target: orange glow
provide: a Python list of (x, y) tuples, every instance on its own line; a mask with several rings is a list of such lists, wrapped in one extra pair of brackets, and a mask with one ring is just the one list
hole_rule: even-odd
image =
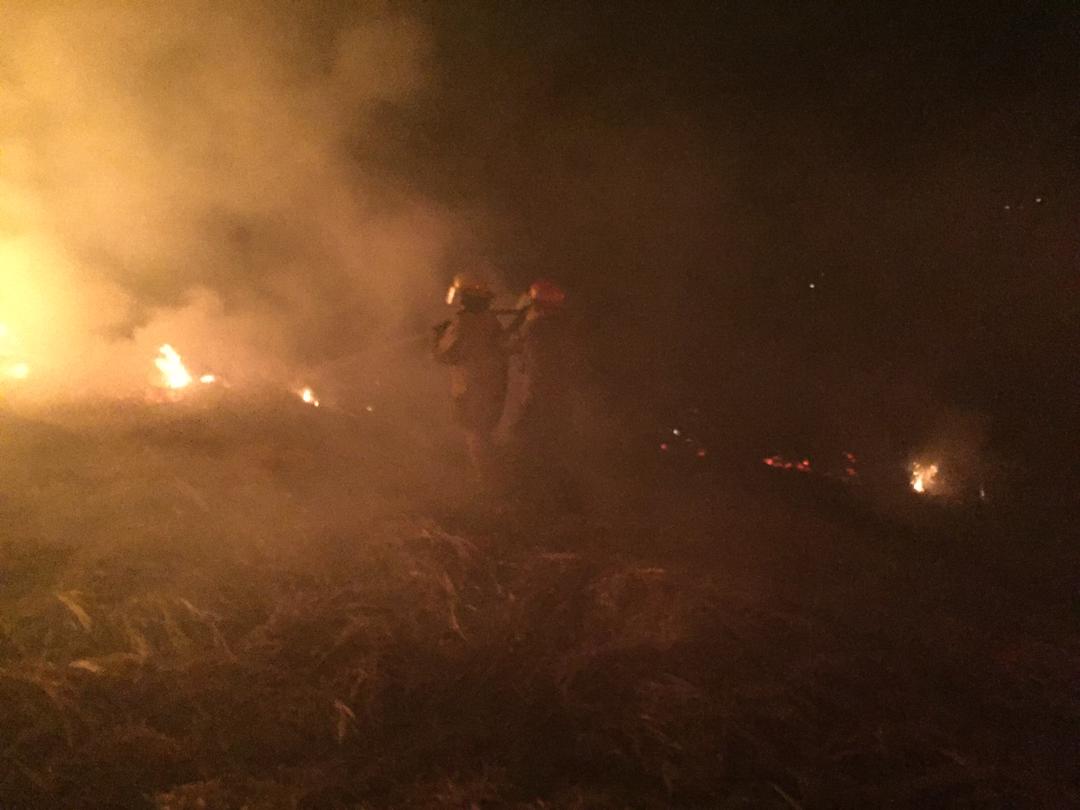
[(803, 473), (809, 473), (813, 472), (813, 468), (809, 459), (805, 458), (798, 462), (791, 461), (778, 454), (762, 459), (765, 465), (779, 469), (788, 470), (794, 470)]
[(6, 377), (13, 380), (26, 380), (30, 375), (31, 368), (29, 364), (20, 358), (20, 352), (17, 341), (13, 336), (10, 328), (4, 323), (0, 323), (0, 376)]
[(794, 468), (794, 464), (791, 462), (778, 455), (774, 455), (774, 456), (763, 459), (763, 463), (768, 466), (783, 469), (790, 470)]
[(6, 373), (10, 378), (18, 380), (26, 380), (30, 375), (30, 365), (24, 362), (17, 362), (7, 368)]
[(320, 407), (320, 402), (312, 388), (308, 387), (303, 387), (298, 393), (302, 401), (316, 408)]
[(910, 484), (912, 488), (916, 493), (923, 494), (928, 494), (932, 492), (936, 485), (936, 479), (939, 469), (937, 464), (922, 464), (917, 462), (912, 464)]

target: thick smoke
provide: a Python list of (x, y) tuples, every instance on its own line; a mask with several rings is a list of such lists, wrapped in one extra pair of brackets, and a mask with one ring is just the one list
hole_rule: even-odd
[(19, 334), (39, 382), (77, 387), (144, 382), (157, 345), (168, 340), (196, 363), (237, 377), (281, 375), (298, 366), (312, 366), (400, 329), (433, 289), (435, 271), (451, 232), (450, 217), (369, 160), (387, 112), (407, 107), (424, 86), (430, 42), (423, 24), (378, 5), (339, 14), (307, 4), (133, 3), (65, 4), (25, 3), (6, 6), (0, 46), (0, 319)]

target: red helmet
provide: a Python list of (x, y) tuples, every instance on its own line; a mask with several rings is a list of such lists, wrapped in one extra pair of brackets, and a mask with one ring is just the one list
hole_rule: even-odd
[(558, 310), (564, 305), (567, 296), (565, 291), (552, 281), (545, 279), (538, 279), (530, 287), (528, 293), (533, 305), (539, 309), (551, 311)]

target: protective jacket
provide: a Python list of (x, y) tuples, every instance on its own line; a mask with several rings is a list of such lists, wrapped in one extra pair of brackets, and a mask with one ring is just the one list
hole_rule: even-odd
[(553, 434), (558, 437), (566, 427), (569, 414), (570, 371), (574, 354), (568, 333), (566, 315), (562, 313), (541, 314), (531, 310), (511, 341), (511, 352), (520, 354), (524, 383), (517, 432), (534, 436)]
[(460, 311), (437, 338), (434, 353), (435, 360), (450, 366), (452, 404), (455, 421), (466, 430), (485, 433), (493, 430), (499, 422), (504, 408), (507, 389), (508, 365), (503, 329), (496, 315), (487, 311), (476, 312)]

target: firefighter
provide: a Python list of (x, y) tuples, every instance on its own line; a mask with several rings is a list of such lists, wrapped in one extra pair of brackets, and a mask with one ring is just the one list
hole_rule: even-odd
[(575, 351), (564, 306), (567, 298), (565, 291), (552, 281), (541, 279), (531, 285), (522, 303), (521, 313), (508, 331), (508, 350), (519, 357), (522, 384), (513, 434), (517, 450), (518, 468), (534, 492), (541, 489), (552, 490), (549, 494), (561, 503), (568, 500), (572, 483), (567, 461), (575, 440), (572, 415), (574, 385)]
[(454, 420), (465, 432), (470, 461), (478, 474), (485, 476), (491, 473), (493, 457), (492, 434), (502, 415), (507, 392), (508, 364), (504, 330), (490, 307), (494, 294), (488, 285), (481, 280), (465, 276), (458, 276), (448, 291), (447, 304), (456, 304), (460, 307), (454, 318), (437, 327), (433, 357), (439, 362), (450, 366), (451, 397)]
[(510, 328), (509, 346), (511, 352), (520, 355), (520, 367), (525, 381), (518, 425), (519, 432), (531, 434), (557, 427), (566, 418), (567, 366), (571, 355), (565, 314), (563, 310), (566, 299), (566, 292), (551, 280), (539, 279), (530, 286), (517, 320)]

